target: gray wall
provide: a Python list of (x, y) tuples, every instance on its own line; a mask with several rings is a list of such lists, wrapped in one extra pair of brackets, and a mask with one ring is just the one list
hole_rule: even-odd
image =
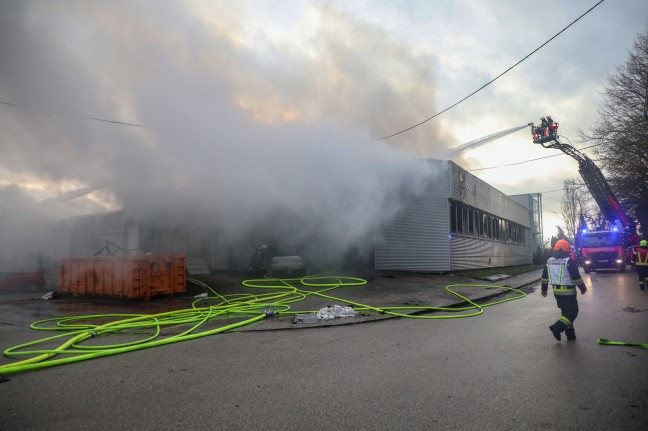
[(531, 263), (531, 258), (529, 254), (528, 245), (510, 244), (499, 241), (487, 240), (459, 235), (452, 235), (451, 246), (451, 271), (471, 269), (518, 265), (522, 265)]
[(530, 229), (530, 215), (529, 210), (522, 205), (500, 191), (494, 188), (457, 165), (449, 161), (451, 184), (450, 198), (502, 218), (512, 221)]
[[(380, 270), (400, 270), (428, 272), (441, 272), (479, 268), (527, 264), (531, 262), (531, 218), (529, 210), (522, 205), (450, 161), (442, 161), (430, 159), (429, 161), (436, 169), (438, 175), (431, 179), (426, 193), (420, 196), (403, 198), (403, 206), (394, 219), (383, 228), (382, 236), (376, 240), (375, 267)], [(449, 203), (450, 198), (457, 201), (528, 228), (525, 234), (526, 245), (516, 244), (458, 234), (450, 234)]]
[(228, 269), (228, 243), (222, 231), (214, 228), (183, 226), (162, 226), (142, 221), (137, 221), (127, 217), (125, 211), (116, 211), (76, 217), (71, 220), (71, 232), (69, 254), (61, 257), (78, 257), (93, 256), (102, 250), (106, 245), (106, 241), (110, 241), (109, 249), (103, 249), (104, 256), (108, 250), (120, 256), (119, 247), (132, 255), (147, 253), (185, 253), (188, 259), (199, 260), (206, 265), (209, 270), (221, 270)]
[(427, 272), (445, 272), (450, 268), (450, 254), (448, 238), (449, 227), (448, 222), (448, 200), (443, 198), (412, 198), (407, 201), (405, 206), (396, 217), (383, 231), (383, 237), (377, 241), (375, 255), (375, 269), (404, 270)]

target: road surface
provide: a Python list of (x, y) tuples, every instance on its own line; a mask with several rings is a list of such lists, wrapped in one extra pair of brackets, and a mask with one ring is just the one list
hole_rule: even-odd
[[(357, 325), (263, 332), (257, 331), (223, 334), (167, 346), (10, 376), (10, 382), (0, 383), (0, 430), (44, 429), (97, 430), (131, 429), (144, 430), (202, 429), (207, 430), (338, 430), (487, 429), (510, 430), (643, 429), (648, 421), (648, 349), (597, 345), (597, 338), (648, 343), (648, 293), (639, 291), (634, 271), (623, 274), (613, 273), (583, 275), (590, 290), (580, 298), (581, 312), (576, 322), (578, 340), (557, 342), (547, 328), (560, 316), (553, 297), (542, 298), (537, 284), (524, 299), (490, 307), (479, 317), (440, 320), (394, 319)], [(27, 333), (22, 329), (1, 328), (3, 347)]]

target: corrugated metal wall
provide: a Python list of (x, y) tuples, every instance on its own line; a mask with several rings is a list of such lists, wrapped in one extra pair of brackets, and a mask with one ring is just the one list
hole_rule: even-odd
[(531, 237), (530, 247), (531, 251), (535, 252), (538, 246), (542, 247), (543, 239), (542, 210), (542, 197), (541, 193), (529, 193), (531, 194), (514, 195), (510, 196), (512, 199), (528, 208), (530, 213), (530, 239)]
[[(72, 229), (69, 257), (93, 256), (107, 245), (106, 241), (110, 242), (111, 250), (115, 251), (117, 255), (122, 255), (120, 248), (132, 255), (148, 253), (183, 253), (190, 259), (199, 260), (208, 266), (209, 270), (222, 270), (228, 268), (228, 244), (221, 230), (215, 228), (184, 226), (171, 226), (157, 225), (148, 221), (136, 221), (131, 217), (127, 217), (124, 211), (116, 211), (77, 217), (71, 220)], [(107, 254), (105, 249), (102, 254)]]
[(384, 228), (382, 238), (377, 242), (375, 252), (375, 268), (381, 270), (402, 270), (428, 272), (444, 272), (450, 269), (450, 254), (448, 237), (449, 227), (449, 203), (448, 199), (449, 181), (449, 170), (445, 161), (434, 161), (435, 173), (430, 179), (425, 195), (416, 197), (411, 195), (403, 199), (403, 207), (391, 223)]
[(451, 271), (459, 270), (529, 264), (530, 258), (528, 246), (524, 245), (504, 243), (499, 241), (487, 240), (460, 235), (452, 235), (451, 246)]
[(102, 251), (109, 241), (112, 245), (113, 251), (119, 251), (117, 247), (126, 250), (126, 232), (125, 225), (126, 223), (123, 211), (115, 211), (88, 215), (74, 217), (71, 221), (71, 231), (69, 257), (94, 256)]
[(451, 171), (451, 185), (450, 198), (497, 216), (514, 222), (526, 227), (530, 228), (530, 217), (529, 210), (514, 200), (463, 169), (454, 163), (450, 162), (449, 166)]
[(417, 199), (411, 198), (390, 224), (383, 231), (383, 236), (376, 246), (375, 255), (375, 268), (381, 270), (399, 270), (439, 272), (447, 271), (450, 266), (450, 254), (448, 240), (448, 200), (443, 198), (423, 199)]
[(492, 267), (527, 264), (531, 262), (531, 219), (530, 210), (515, 200), (451, 162), (449, 165), (451, 186), (450, 197), (465, 204), (502, 218), (519, 224), (529, 229), (525, 234), (526, 244), (524, 245), (460, 235), (452, 235), (451, 246), (451, 270), (462, 270), (475, 268)]
[(383, 237), (376, 243), (375, 268), (381, 270), (396, 270), (440, 272), (478, 268), (527, 264), (531, 262), (530, 241), (530, 231), (526, 233), (526, 245), (515, 244), (463, 235), (450, 235), (449, 198), (529, 228), (531, 220), (529, 210), (522, 205), (463, 169), (452, 162), (429, 159), (430, 164), (436, 168), (438, 175), (431, 179), (426, 196), (406, 198), (404, 206), (392, 222), (383, 229)]

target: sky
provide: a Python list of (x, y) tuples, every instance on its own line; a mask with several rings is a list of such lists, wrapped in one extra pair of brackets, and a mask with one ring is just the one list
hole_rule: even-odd
[[(142, 0), (114, 1), (0, 0), (0, 215), (6, 220), (22, 221), (26, 231), (33, 217), (65, 216), (123, 208), (189, 218), (204, 224), (216, 221), (244, 232), (260, 225), (302, 236), (314, 231), (340, 242), (351, 242), (375, 230), (398, 210), (398, 196), (422, 189), (432, 174), (424, 159), (452, 154), (451, 160), (507, 195), (542, 192), (545, 239), (557, 232), (564, 179), (579, 178), (576, 161), (557, 151), (533, 145), (529, 129), (519, 127), (549, 114), (560, 123), (560, 135), (579, 149), (578, 130), (593, 127), (606, 78), (625, 62), (638, 33), (648, 31), (648, 3), (644, 0), (607, 0), (508, 73), (457, 106), (416, 127), (398, 134), (455, 104), (524, 58), (597, 3), (593, 0), (531, 2), (520, 0), (404, 1)], [(37, 202), (90, 184), (101, 188), (89, 195), (41, 210)], [(458, 152), (450, 150), (475, 140), (517, 128), (506, 136)], [(553, 155), (557, 156), (503, 168), (498, 167)], [(24, 231), (15, 228), (11, 234), (18, 238)]]

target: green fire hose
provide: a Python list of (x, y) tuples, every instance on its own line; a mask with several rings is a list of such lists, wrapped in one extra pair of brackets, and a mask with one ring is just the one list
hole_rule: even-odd
[[(192, 303), (192, 308), (153, 314), (101, 314), (59, 317), (37, 321), (30, 326), (34, 330), (60, 332), (57, 334), (8, 348), (3, 352), (6, 357), (30, 356), (28, 359), (0, 366), (0, 375), (7, 375), (93, 359), (199, 338), (236, 329), (259, 321), (267, 317), (269, 312), (283, 316), (317, 312), (304, 310), (294, 311), (292, 307), (311, 295), (350, 305), (357, 311), (377, 313), (403, 318), (434, 319), (465, 318), (483, 314), (483, 308), (525, 297), (525, 293), (511, 287), (474, 284), (458, 284), (446, 286), (445, 290), (468, 305), (460, 307), (411, 306), (393, 307), (377, 307), (332, 296), (330, 291), (342, 287), (357, 287), (365, 285), (367, 281), (360, 278), (323, 275), (289, 279), (272, 278), (245, 280), (242, 284), (251, 289), (269, 292), (256, 294), (252, 293), (221, 295), (199, 280), (189, 280), (212, 293), (206, 297), (197, 299)], [(480, 305), (455, 291), (459, 287), (502, 289), (515, 293), (512, 297)], [(103, 343), (109, 336), (119, 342)], [(433, 312), (453, 313), (444, 315), (424, 314)]]

